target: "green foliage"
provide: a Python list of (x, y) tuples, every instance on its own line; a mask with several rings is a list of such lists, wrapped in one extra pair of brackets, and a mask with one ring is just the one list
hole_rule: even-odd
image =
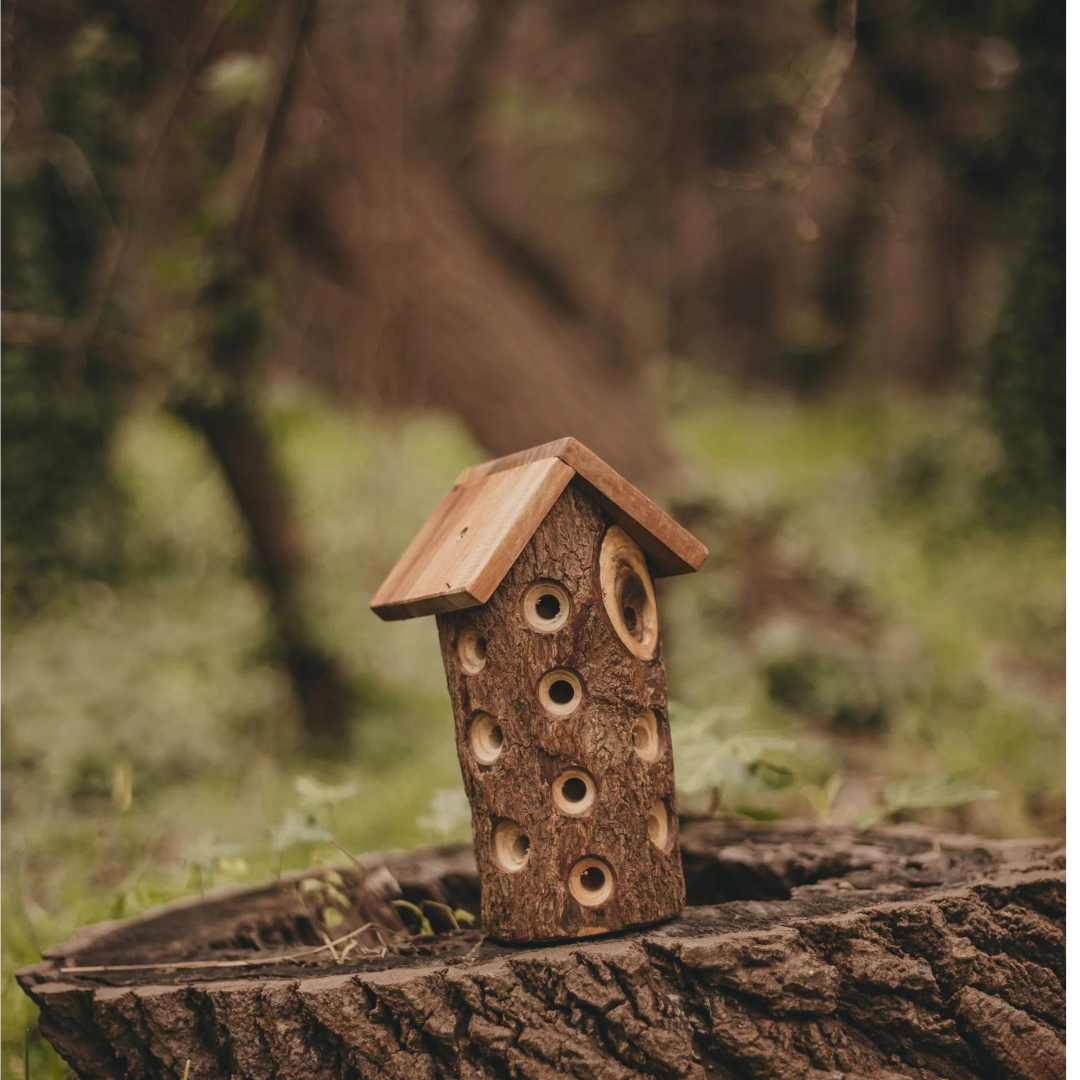
[[(373, 716), (357, 727), (355, 752), (317, 765), (297, 754), (284, 686), (262, 647), (266, 603), (245, 576), (243, 534), (217, 471), (188, 429), (161, 413), (133, 412), (119, 428), (111, 463), (131, 502), (128, 543), (143, 568), (138, 579), (93, 583), (53, 600), (30, 622), (5, 625), (3, 984), (3, 1061), (21, 1063), (26, 1029), (34, 1078), (64, 1077), (65, 1071), (36, 1033), (32, 1007), (10, 975), (87, 922), (128, 917), (196, 889), (229, 881), (259, 882), (302, 869), (302, 894), (330, 938), (348, 890), (322, 866), (343, 859), (332, 839), (355, 853), (469, 836), (437, 639), (425, 619), (384, 627), (365, 607), (382, 574), (476, 451), (456, 425), (428, 416), (385, 430), (374, 416), (360, 423), (285, 387), (273, 400), (268, 425), (297, 493), (315, 555), (310, 601), (323, 635), (341, 651), (354, 678), (379, 677), (385, 691)], [(993, 462), (984, 433), (970, 429), (970, 404), (821, 404), (801, 409), (697, 393), (678, 408), (672, 431), (690, 459), (704, 519), (692, 524), (713, 550), (699, 575), (662, 583), (661, 607), (681, 812), (734, 811), (760, 819), (811, 812), (831, 822), (925, 816), (999, 835), (1059, 831), (1063, 804), (1063, 710), (1055, 697), (1064, 639), (1062, 531), (1044, 520), (1023, 531), (999, 532), (978, 511), (977, 486)], [(775, 528), (773, 546), (799, 609), (772, 610), (747, 623), (741, 530), (764, 519)], [(879, 726), (837, 727), (821, 704), (849, 700), (813, 667), (820, 659), (871, 679), (885, 718)], [(769, 694), (769, 664), (809, 649), (813, 694), (795, 707)], [(420, 907), (431, 926), (469, 925), (468, 913)], [(911, 482), (911, 467), (927, 445), (935, 480)], [(876, 626), (869, 646), (844, 628)]]
[(1020, 0), (1005, 6), (1009, 36), (1020, 52), (1020, 66), (997, 146), (1003, 181), (997, 219), (1008, 257), (1008, 291), (990, 347), (984, 377), (984, 391), (989, 414), (1004, 451), (1003, 467), (992, 490), (1000, 519), (1023, 520), (1034, 510), (1048, 506), (1063, 512), (1065, 489), (1065, 354), (1066, 332), (1065, 264), (1066, 87), (1063, 39), (1066, 6), (1062, 0), (1035, 4)]
[(415, 920), (416, 933), (422, 936), (434, 936), (435, 932), (429, 918), (421, 907), (409, 901), (402, 899), (391, 900), (392, 905), (413, 915)]
[(767, 625), (759, 636), (757, 647), (762, 660), (762, 671), (769, 697), (778, 704), (794, 711), (820, 718), (837, 727), (858, 730), (880, 728), (887, 723), (888, 692), (881, 682), (880, 666), (866, 651), (841, 641), (828, 642), (819, 634), (813, 636), (794, 622), (777, 620)]
[(6, 310), (51, 318), (72, 328), (70, 339), (4, 346), (2, 371), (3, 533), (5, 600), (9, 610), (30, 610), (40, 604), (64, 574), (116, 576), (121, 566), (123, 505), (107, 466), (110, 444), (126, 405), (125, 385), (104, 345), (86, 346), (79, 336), (90, 325), (121, 326), (118, 314), (95, 294), (102, 272), (96, 257), (117, 208), (120, 169), (128, 157), (131, 133), (131, 98), (139, 73), (138, 55), (129, 39), (100, 22), (89, 22), (75, 35), (59, 64), (45, 111), (49, 134), (43, 153), (5, 159), (3, 194), (7, 218), (3, 232), (2, 255)]
[(979, 786), (963, 778), (940, 775), (922, 779), (910, 779), (891, 782), (885, 788), (881, 805), (870, 808), (858, 818), (858, 824), (865, 829), (884, 821), (900, 818), (915, 811), (938, 809), (952, 809), (965, 806), (974, 802), (997, 798), (997, 793)]

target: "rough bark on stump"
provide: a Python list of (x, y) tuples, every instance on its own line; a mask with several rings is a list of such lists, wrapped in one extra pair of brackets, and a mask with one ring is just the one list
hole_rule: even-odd
[[(1055, 842), (993, 842), (897, 827), (858, 834), (809, 826), (756, 826), (711, 822), (689, 824), (682, 837), (690, 907), (678, 919), (653, 929), (538, 949), (496, 945), (474, 930), (399, 939), (381, 957), (371, 950), (340, 965), (318, 957), (242, 969), (64, 972), (71, 965), (267, 956), (315, 942), (295, 878), (258, 890), (226, 890), (124, 923), (90, 929), (18, 977), (41, 1008), (41, 1027), (82, 1077), (179, 1078), (190, 1061), (190, 1080), (221, 1078), (508, 1078), (616, 1080), (637, 1076), (720, 1078), (1049, 1078), (1064, 1076), (1064, 850)], [(375, 917), (395, 893), (468, 907), (478, 899), (479, 883), (469, 850), (456, 848), (364, 857), (364, 873), (342, 870), (357, 903), (348, 926)]]
[[(665, 676), (649, 573), (637, 547), (583, 493), (569, 486), (555, 503), (489, 601), (482, 606), (438, 616), (440, 641), (454, 713), (459, 759), (471, 807), (475, 850), (483, 885), (482, 918), (492, 935), (511, 941), (539, 941), (586, 936), (667, 919), (681, 911), (684, 895), (678, 843)], [(601, 588), (601, 563), (610, 566), (613, 539), (639, 560), (636, 576), (622, 558), (623, 589)], [(635, 720), (648, 713), (658, 738), (657, 753), (643, 756), (634, 746)], [(547, 631), (531, 591), (544, 582), (552, 590), (554, 630)], [(545, 677), (577, 687), (577, 698), (563, 706), (546, 700)], [(648, 634), (635, 656), (617, 632), (625, 605), (633, 631)], [(485, 754), (479, 724), (497, 725), (499, 742)], [(617, 593), (626, 602), (610, 610), (604, 599)], [(564, 789), (578, 799), (559, 798)], [(479, 639), (483, 655), (474, 654)]]

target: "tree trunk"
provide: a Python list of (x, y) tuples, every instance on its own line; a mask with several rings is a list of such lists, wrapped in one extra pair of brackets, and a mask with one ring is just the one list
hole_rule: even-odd
[(257, 578), (268, 594), (276, 651), (288, 676), (306, 735), (318, 741), (338, 743), (345, 735), (349, 691), (339, 666), (316, 642), (307, 624), (301, 597), (307, 558), (301, 529), (265, 431), (250, 405), (236, 397), (222, 405), (185, 402), (177, 410), (186, 422), (203, 437), (221, 469), (245, 527), (257, 565)]
[[(373, 930), (336, 964), (326, 950), (286, 960), (307, 942), (317, 946), (310, 896), (295, 876), (261, 889), (226, 889), (125, 923), (90, 928), (18, 977), (41, 1008), (41, 1028), (82, 1077), (183, 1077), (356, 1078), (520, 1077), (619, 1080), (635, 1076), (794, 1078), (848, 1076), (887, 1078), (1064, 1077), (1064, 851), (1058, 842), (994, 842), (903, 827), (857, 834), (811, 826), (767, 826), (702, 821), (683, 828), (682, 839), (690, 907), (677, 919), (658, 927), (554, 948), (497, 946), (476, 929), (446, 930), (430, 937)], [(461, 847), (364, 857), (361, 869), (342, 870), (353, 906), (336, 934), (371, 921), (397, 926), (392, 896), (476, 909), (478, 882), (470, 851)], [(437, 930), (451, 926), (445, 909), (427, 906)], [(102, 970), (101, 965), (156, 965), (142, 970)]]

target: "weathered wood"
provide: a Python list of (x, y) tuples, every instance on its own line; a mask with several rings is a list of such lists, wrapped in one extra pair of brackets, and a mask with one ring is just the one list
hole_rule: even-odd
[(444, 613), (486, 603), (529, 537), (566, 485), (573, 483), (616, 521), (648, 556), (653, 573), (659, 576), (687, 573), (700, 568), (708, 549), (576, 439), (564, 439), (466, 469), (389, 573), (370, 603), (373, 611), (387, 621)]
[(573, 482), (617, 522), (649, 556), (655, 576), (677, 575), (697, 571), (708, 555), (707, 548), (597, 455), (575, 438), (568, 437), (468, 468), (459, 475), (457, 483), (473, 482), (482, 477), (550, 456), (556, 456), (574, 470)]
[[(601, 546), (608, 550), (608, 520), (591, 500), (571, 486), (565, 490), (485, 606), (438, 616), (440, 641), (454, 713), (459, 759), (471, 806), (476, 853), (483, 884), (483, 921), (492, 934), (513, 941), (542, 941), (601, 933), (670, 918), (682, 908), (683, 888), (674, 807), (674, 778), (667, 724), (666, 682), (653, 601), (636, 626), (652, 625), (651, 649), (635, 656), (621, 639), (613, 618), (622, 626), (622, 604), (614, 602), (610, 619), (601, 590)], [(652, 598), (652, 587), (640, 553), (615, 526), (620, 567), (635, 552), (638, 592)], [(649, 712), (658, 734), (658, 752), (646, 756), (635, 745), (635, 721)], [(551, 633), (538, 628), (534, 598), (545, 582), (554, 612)], [(561, 684), (576, 695), (565, 704), (549, 697)], [(502, 741), (495, 753), (489, 736), (495, 726)], [(482, 659), (475, 652), (475, 642), (483, 642)], [(629, 581), (620, 577), (620, 597)]]
[[(799, 1080), (840, 1076), (886, 1078), (1055, 1078), (1064, 1076), (1064, 849), (1056, 842), (993, 842), (902, 827), (859, 833), (811, 826), (702, 823), (685, 826), (682, 838), (690, 908), (663, 926), (572, 945), (524, 949), (494, 944), (476, 930), (394, 939), (385, 956), (367, 952), (340, 965), (322, 956), (253, 968), (66, 973), (71, 964), (247, 956), (263, 960), (314, 939), (299, 918), (296, 876), (265, 889), (223, 891), (130, 921), (89, 930), (18, 977), (41, 1008), (41, 1027), (81, 1076), (117, 1080), (189, 1076), (196, 1079), (445, 1078), (517, 1077), (616, 1080), (638, 1076)], [(476, 902), (479, 880), (465, 847), (363, 857), (367, 877), (384, 882), (377, 890), (467, 907)], [(256, 945), (254, 923), (284, 943)], [(351, 891), (363, 893), (358, 874), (342, 868)]]
[(557, 458), (550, 457), (470, 483), (456, 485), (415, 537), (373, 597), (371, 607), (382, 619), (395, 620), (471, 607), (486, 602), (572, 476), (572, 470)]

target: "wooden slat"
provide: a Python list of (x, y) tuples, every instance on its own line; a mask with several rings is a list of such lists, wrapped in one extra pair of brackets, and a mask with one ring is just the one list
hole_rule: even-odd
[(472, 466), (467, 467), (457, 478), (455, 485), (470, 483), (487, 476), (536, 461), (553, 457), (562, 459), (569, 444), (576, 441), (570, 437), (557, 440)]
[(559, 457), (576, 472), (574, 483), (610, 514), (614, 519), (638, 544), (648, 557), (656, 576), (670, 576), (693, 572), (700, 568), (708, 554), (707, 548), (628, 481), (577, 440), (570, 437)]
[(576, 471), (573, 483), (597, 502), (635, 541), (645, 551), (655, 576), (670, 576), (697, 571), (707, 557), (708, 549), (633, 485), (577, 440), (570, 437), (468, 468), (458, 477), (458, 483), (468, 483), (540, 459), (556, 456)]
[(372, 608), (382, 619), (395, 620), (444, 612), (486, 603), (548, 511), (573, 477), (573, 470), (556, 456), (548, 456), (494, 472), (463, 478), (436, 509), (398, 561), (370, 603)]

